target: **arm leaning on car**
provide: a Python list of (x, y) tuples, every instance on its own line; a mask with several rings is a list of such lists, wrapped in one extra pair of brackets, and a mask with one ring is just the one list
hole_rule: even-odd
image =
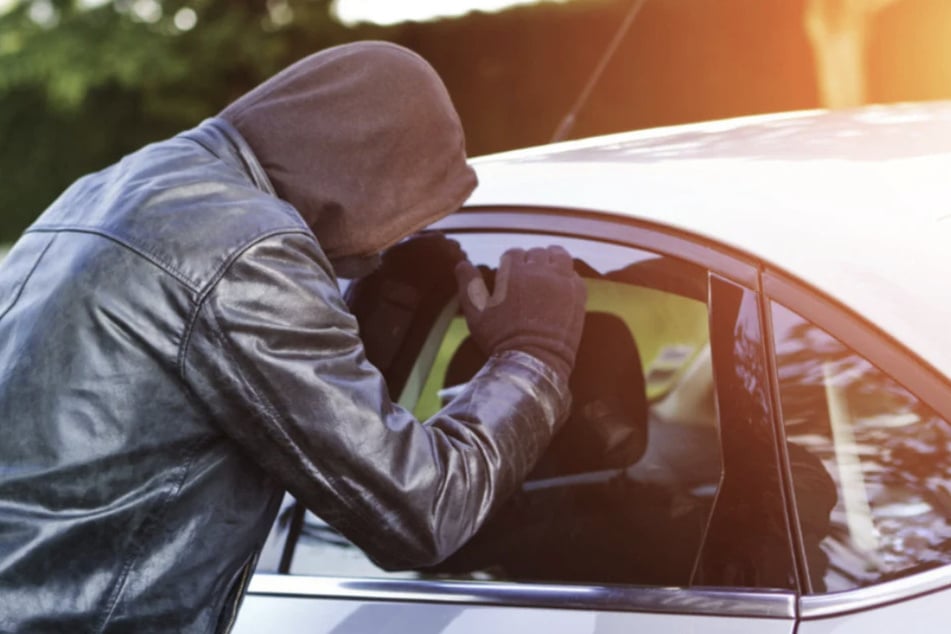
[(459, 397), (423, 425), (390, 400), (381, 374), (366, 361), (356, 322), (341, 298), (329, 263), (313, 237), (302, 231), (265, 238), (242, 253), (199, 301), (184, 350), (181, 370), (190, 387), (224, 432), (299, 500), (363, 549), (378, 565), (389, 569), (417, 567), (436, 563), (456, 550), (478, 529), (494, 507), (518, 486), (547, 444), (557, 423), (565, 416), (569, 400), (566, 378), (529, 354), (512, 349), (495, 354)]

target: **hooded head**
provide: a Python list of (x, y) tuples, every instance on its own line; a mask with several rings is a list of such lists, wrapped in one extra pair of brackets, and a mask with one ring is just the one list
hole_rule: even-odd
[(387, 247), (458, 208), (476, 186), (475, 174), (465, 161), (464, 134), (457, 114), (441, 79), (426, 61), (407, 49), (386, 42), (361, 42), (327, 49), (297, 62), (230, 104), (219, 115), (233, 125), (248, 142), (281, 198), (294, 205), (314, 232), (327, 256), (336, 263), (371, 258)]

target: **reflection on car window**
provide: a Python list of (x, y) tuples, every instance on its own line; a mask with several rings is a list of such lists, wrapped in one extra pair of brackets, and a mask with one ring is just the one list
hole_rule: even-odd
[[(559, 244), (571, 252), (588, 288), (586, 324), (572, 381), (573, 405), (571, 415), (521, 489), (460, 552), (430, 569), (394, 575), (421, 578), (440, 578), (688, 585), (722, 473), (709, 338), (706, 271), (684, 262), (625, 247), (564, 238), (494, 234), (457, 237), (470, 257), (489, 276), (506, 248)], [(394, 363), (401, 377), (386, 376), (394, 396), (422, 421), (439, 411), (486, 361), (470, 339), (453, 297), (441, 297), (437, 309), (426, 311), (424, 334), (411, 333), (414, 345), (400, 344), (400, 355), (413, 357), (405, 369)], [(379, 570), (334, 531), (308, 512), (286, 563), (290, 573), (347, 576), (395, 576)]]
[[(807, 547), (816, 538), (819, 548), (807, 559), (814, 592), (839, 591), (873, 584), (951, 561), (951, 490), (951, 427), (890, 377), (823, 331), (782, 306), (772, 305), (783, 417), (790, 446), (805, 450), (821, 461), (834, 484), (835, 496), (826, 496), (810, 482), (796, 481), (797, 505)], [(830, 527), (822, 528), (823, 516), (831, 506)]]

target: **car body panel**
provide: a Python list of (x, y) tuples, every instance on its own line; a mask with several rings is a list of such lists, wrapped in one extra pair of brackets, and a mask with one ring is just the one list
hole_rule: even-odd
[[(799, 612), (803, 619), (809, 621), (821, 621), (832, 623), (846, 615), (863, 612), (874, 613), (881, 612), (873, 609), (879, 606), (894, 604), (900, 601), (913, 605), (920, 605), (923, 610), (931, 609), (933, 599), (946, 605), (951, 598), (951, 566), (944, 566), (907, 577), (851, 591), (804, 597), (800, 601)], [(887, 612), (891, 613), (894, 609), (890, 607)]]
[(851, 611), (834, 616), (822, 618), (806, 618), (798, 625), (797, 634), (864, 634), (881, 632), (886, 633), (901, 631), (913, 632), (917, 634), (942, 634), (948, 631), (948, 606), (951, 601), (951, 588), (938, 592), (900, 601), (898, 596), (892, 596), (888, 608)]
[(951, 215), (946, 175), (951, 171), (951, 104), (942, 103), (831, 113), (815, 112), (764, 116), (623, 134), (490, 156), (474, 161), (481, 183), (467, 203), (468, 207), (519, 206), (590, 210), (663, 225), (740, 250), (807, 283), (877, 325), (947, 377), (951, 372), (951, 330), (944, 327), (945, 315), (951, 313), (951, 292), (944, 280), (951, 267)]

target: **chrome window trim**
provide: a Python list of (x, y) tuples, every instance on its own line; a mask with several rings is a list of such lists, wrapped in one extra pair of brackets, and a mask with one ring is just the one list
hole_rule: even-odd
[(267, 574), (259, 573), (252, 578), (248, 590), (248, 596), (272, 596), (307, 599), (342, 599), (346, 600), (419, 602), (510, 607), (664, 613), (781, 619), (795, 618), (796, 598), (794, 593), (787, 591), (759, 591), (704, 588), (605, 586), (564, 585), (503, 582), (408, 580), (403, 579), (345, 578)]
[(874, 608), (951, 588), (951, 565), (946, 565), (939, 568), (915, 574), (911, 576), (845, 592), (820, 595), (807, 596), (800, 598), (800, 614), (803, 619), (816, 619), (842, 615)]
[[(813, 586), (807, 562), (806, 546), (802, 532), (802, 527), (793, 479), (793, 473), (786, 435), (785, 421), (783, 417), (780, 385), (776, 352), (776, 343), (770, 297), (764, 291), (758, 294), (760, 317), (761, 317), (766, 355), (766, 368), (769, 378), (774, 426), (774, 430), (777, 440), (783, 486), (783, 493), (795, 561), (797, 584), (801, 593), (810, 594)], [(766, 286), (761, 279), (761, 286), (765, 291)]]
[[(450, 232), (476, 231), (485, 233), (495, 231), (528, 232), (586, 238), (645, 249), (665, 255), (677, 257), (702, 266), (752, 290), (758, 290), (758, 267), (753, 259), (729, 248), (688, 232), (641, 222), (628, 218), (590, 210), (575, 210), (541, 207), (514, 206), (510, 207), (467, 207), (438, 221), (428, 228)], [(544, 224), (539, 224), (539, 218), (544, 218)]]

